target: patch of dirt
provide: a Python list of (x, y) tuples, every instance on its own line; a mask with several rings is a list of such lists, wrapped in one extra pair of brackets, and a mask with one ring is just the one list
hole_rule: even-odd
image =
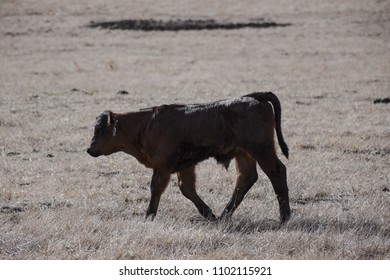
[(116, 171), (110, 172), (99, 171), (98, 174), (99, 176), (106, 177), (112, 177), (118, 174), (120, 174), (120, 171)]
[(117, 29), (122, 30), (156, 31), (178, 31), (201, 30), (207, 30), (224, 29), (228, 30), (246, 28), (260, 28), (283, 27), (290, 26), (290, 23), (277, 23), (270, 21), (247, 22), (229, 23), (231, 22), (224, 23), (213, 20), (171, 20), (167, 21), (151, 19), (144, 19), (136, 20), (130, 19), (128, 20), (96, 22), (91, 22), (87, 27), (96, 28), (100, 28), (113, 30)]
[(26, 208), (22, 206), (0, 206), (0, 213), (15, 213), (22, 212), (26, 210)]
[(390, 150), (388, 149), (347, 149), (342, 152), (345, 154), (356, 154), (367, 155), (386, 156), (390, 155)]
[(379, 103), (386, 104), (390, 103), (390, 98), (378, 98), (380, 99), (375, 99), (373, 103), (376, 104), (381, 104)]
[(314, 145), (308, 144), (304, 144), (300, 145), (300, 148), (303, 150), (316, 150), (316, 147)]
[(19, 205), (6, 205), (0, 206), (0, 213), (6, 214), (23, 212), (29, 210), (33, 209), (37, 209), (44, 210), (51, 209), (55, 210), (63, 208), (69, 208), (73, 206), (72, 203), (63, 201), (55, 201), (51, 202), (48, 201), (44, 202), (39, 202), (36, 204), (31, 204), (23, 203)]
[(330, 196), (324, 193), (318, 193), (313, 196), (302, 197), (292, 198), (291, 201), (293, 203), (304, 205), (311, 203), (326, 202), (334, 203), (339, 202), (340, 202), (344, 199), (342, 197), (338, 197)]
[(45, 209), (55, 209), (64, 208), (68, 208), (72, 207), (72, 204), (69, 202), (59, 202), (55, 201), (53, 202), (39, 202), (38, 205), (39, 208), (44, 210)]

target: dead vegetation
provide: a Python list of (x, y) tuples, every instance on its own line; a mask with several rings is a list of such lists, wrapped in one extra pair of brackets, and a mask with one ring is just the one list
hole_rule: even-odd
[[(0, 86), (0, 259), (390, 259), (390, 221), (389, 162), (390, 117), (386, 100), (390, 89), (389, 46), (389, 7), (387, 1), (297, 1), (283, 5), (273, 1), (232, 1), (222, 6), (219, 1), (186, 1), (181, 7), (168, 0), (159, 5), (154, 1), (92, 1), (72, 1), (6, 1), (0, 5)], [(107, 109), (122, 112), (168, 103), (194, 103), (234, 97), (255, 91), (274, 91), (281, 100), (283, 132), (292, 158), (283, 161), (287, 165), (292, 211), (292, 219), (284, 227), (278, 224), (278, 209), (272, 187), (259, 169), (260, 177), (230, 221), (218, 224), (206, 222), (191, 203), (181, 195), (174, 175), (162, 199), (158, 215), (153, 222), (143, 220), (150, 193), (149, 188), (151, 172), (126, 155), (119, 154), (97, 160), (86, 154), (96, 115)], [(124, 18), (155, 18), (167, 22), (181, 18), (194, 18), (219, 22), (249, 22), (262, 17), (292, 24), (285, 28), (248, 28), (224, 30), (193, 30), (189, 32), (148, 32), (87, 28), (89, 22), (102, 22)], [(199, 195), (219, 215), (228, 201), (234, 186), (234, 164), (226, 171), (212, 160), (197, 166)]]

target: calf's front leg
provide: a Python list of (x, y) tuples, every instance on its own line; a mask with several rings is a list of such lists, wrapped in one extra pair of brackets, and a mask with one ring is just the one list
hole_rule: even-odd
[(216, 221), (217, 219), (210, 208), (199, 196), (196, 191), (195, 186), (196, 177), (195, 174), (195, 166), (193, 165), (186, 169), (182, 170), (177, 173), (179, 182), (179, 186), (181, 191), (184, 196), (193, 202), (200, 213), (203, 217), (211, 221)]
[(170, 173), (169, 171), (154, 169), (153, 172), (150, 189), (151, 189), (151, 198), (146, 214), (146, 218), (150, 218), (149, 217), (153, 220), (157, 213), (157, 211), (160, 199), (161, 196), (168, 184), (170, 177)]

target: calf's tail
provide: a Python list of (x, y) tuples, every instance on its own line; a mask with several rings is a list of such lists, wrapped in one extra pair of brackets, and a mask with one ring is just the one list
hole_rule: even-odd
[(287, 159), (289, 155), (289, 150), (287, 145), (285, 141), (284, 140), (281, 127), (281, 107), (280, 102), (278, 98), (274, 93), (270, 92), (257, 92), (246, 95), (245, 96), (254, 98), (259, 101), (262, 102), (266, 101), (271, 103), (274, 109), (275, 123), (275, 128), (278, 141), (281, 149), (284, 155), (285, 155)]

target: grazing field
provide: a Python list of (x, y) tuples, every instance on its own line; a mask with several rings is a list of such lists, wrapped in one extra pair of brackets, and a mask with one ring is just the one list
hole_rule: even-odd
[[(152, 1), (71, 1), (3, 0), (0, 7), (0, 259), (390, 259), (390, 70), (390, 1), (326, 1), (216, 1)], [(158, 214), (154, 221), (144, 220), (150, 194), (149, 187), (152, 172), (127, 155), (120, 153), (108, 157), (92, 158), (85, 152), (93, 133), (95, 118), (106, 109), (123, 112), (160, 104), (206, 102), (240, 96), (255, 91), (273, 91), (282, 102), (282, 129), (290, 151), (290, 160), (285, 160), (277, 146), (279, 157), (287, 165), (292, 213), (291, 221), (280, 227), (277, 201), (270, 182), (259, 169), (259, 179), (230, 220), (217, 224), (204, 221), (191, 202), (180, 194), (175, 174), (161, 200)], [(197, 165), (197, 182), (199, 194), (218, 216), (223, 210), (233, 191), (235, 179), (234, 163), (227, 171), (212, 159)], [(116, 28), (97, 23), (116, 23)]]

